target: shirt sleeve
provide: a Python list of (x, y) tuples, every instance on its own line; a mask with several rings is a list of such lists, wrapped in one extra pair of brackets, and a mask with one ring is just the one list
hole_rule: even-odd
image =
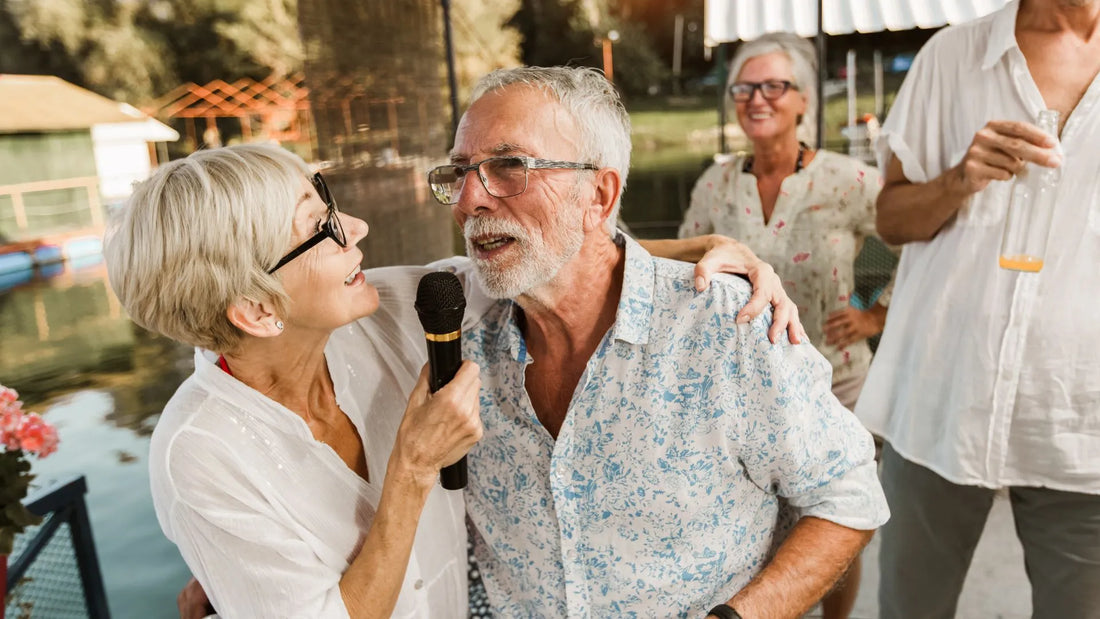
[(956, 63), (949, 60), (939, 61), (944, 40), (941, 31), (932, 37), (916, 55), (891, 108), (876, 144), (876, 154), (880, 169), (885, 171), (891, 157), (897, 157), (908, 180), (913, 183), (924, 183), (939, 175), (948, 166), (942, 151), (945, 115), (940, 108), (940, 101), (955, 102), (957, 98), (951, 93), (948, 75)]
[(872, 530), (882, 525), (888, 518), (887, 504), (877, 477), (871, 436), (851, 413), (831, 393), (831, 367), (824, 357), (810, 345), (774, 345), (767, 341), (766, 322), (757, 317), (748, 327), (740, 327), (737, 353), (739, 381), (728, 386), (736, 391), (746, 410), (730, 439), (738, 446), (740, 458), (751, 481), (765, 491), (784, 497), (803, 516), (815, 516), (853, 529)]
[[(232, 462), (232, 449), (224, 444), (220, 450), (204, 449), (201, 458), (192, 450), (173, 449), (169, 457), (169, 473), (177, 494), (171, 514), (172, 536), (186, 562), (207, 593), (221, 617), (311, 617), (341, 619), (348, 617), (339, 586), (343, 570), (337, 571), (324, 562), (279, 516), (277, 506), (264, 499), (264, 490), (239, 472), (243, 469)], [(221, 442), (216, 436), (201, 436), (203, 442)]]
[(696, 183), (692, 191), (690, 203), (678, 232), (678, 238), (689, 238), (714, 233), (714, 224), (710, 215), (714, 208), (721, 206), (722, 199), (721, 192), (722, 165), (714, 162), (703, 174)]

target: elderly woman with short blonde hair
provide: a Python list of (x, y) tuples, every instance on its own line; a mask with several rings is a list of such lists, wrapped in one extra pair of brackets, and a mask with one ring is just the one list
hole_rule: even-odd
[(105, 251), (111, 284), (131, 317), (140, 325), (196, 347), (195, 373), (180, 386), (160, 417), (149, 448), (153, 502), (161, 525), (223, 617), (466, 617), (465, 535), (461, 495), (445, 493), (435, 482), (440, 468), (456, 462), (482, 434), (477, 404), (479, 368), (466, 362), (451, 383), (429, 397), (423, 358), (422, 334), (411, 308), (420, 269), (372, 272), (369, 282), (359, 266), (363, 256), (355, 245), (367, 235), (367, 223), (339, 212), (320, 174), (313, 175), (299, 158), (275, 146), (246, 145), (202, 151), (165, 165), (137, 189), (107, 236)]

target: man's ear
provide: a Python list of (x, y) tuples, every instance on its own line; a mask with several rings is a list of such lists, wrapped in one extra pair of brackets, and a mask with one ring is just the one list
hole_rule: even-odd
[(279, 335), (282, 331), (282, 322), (275, 314), (273, 308), (267, 304), (246, 298), (241, 298), (231, 304), (227, 310), (227, 317), (230, 322), (244, 332), (255, 337), (271, 337)]
[(619, 171), (613, 168), (605, 167), (595, 172), (594, 194), (590, 206), (587, 210), (585, 220), (586, 229), (592, 230), (604, 227), (606, 221), (610, 216), (621, 191), (622, 181)]

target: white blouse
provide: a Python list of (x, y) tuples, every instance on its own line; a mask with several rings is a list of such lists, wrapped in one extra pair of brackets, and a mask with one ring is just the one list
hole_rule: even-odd
[[(412, 306), (417, 282), (427, 267), (403, 267), (368, 271), (368, 278), (379, 290), (381, 306), (376, 314), (334, 331), (325, 352), (338, 403), (362, 437), (370, 474), (369, 483), (354, 473), (328, 445), (315, 440), (305, 422), (294, 413), (217, 368), (215, 354), (199, 350), (195, 356), (195, 372), (179, 388), (163, 412), (152, 437), (150, 459), (152, 494), (159, 522), (223, 617), (348, 617), (338, 583), (362, 544), (378, 505), (387, 463), (410, 393), (426, 357), (423, 333)], [(435, 617), (467, 617), (466, 536), (462, 494), (433, 488), (421, 516), (394, 617)]]

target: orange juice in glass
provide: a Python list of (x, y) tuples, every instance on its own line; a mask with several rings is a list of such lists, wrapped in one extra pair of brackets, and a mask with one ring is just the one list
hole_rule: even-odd
[[(1059, 182), (1061, 177), (1061, 168), (1049, 168), (1028, 162), (1025, 168), (1017, 175), (1012, 187), (998, 263), (1001, 268), (1025, 272), (1039, 272), (1043, 267), (1045, 251), (1050, 230)], [(1038, 114), (1037, 126), (1057, 140), (1059, 113), (1053, 110), (1044, 110)]]

